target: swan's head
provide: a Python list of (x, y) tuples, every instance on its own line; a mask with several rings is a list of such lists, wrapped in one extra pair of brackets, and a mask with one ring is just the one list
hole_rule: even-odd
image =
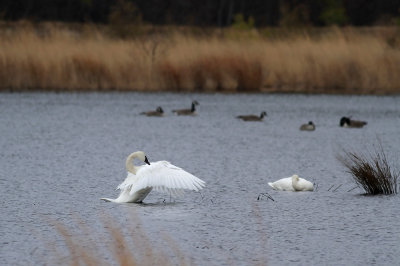
[(150, 162), (149, 162), (147, 157), (143, 151), (139, 151), (135, 154), (137, 154), (137, 158), (142, 161), (149, 165), (150, 165)]
[(160, 113), (164, 113), (163, 109), (161, 108), (163, 107), (157, 107), (156, 111)]
[(299, 180), (299, 176), (295, 174), (295, 175), (292, 176), (292, 182), (298, 182)]
[(263, 118), (263, 117), (268, 115), (267, 114), (264, 110), (262, 113), (261, 111), (260, 117)]
[(350, 125), (350, 118), (346, 117), (342, 117), (340, 121), (340, 125), (341, 127)]

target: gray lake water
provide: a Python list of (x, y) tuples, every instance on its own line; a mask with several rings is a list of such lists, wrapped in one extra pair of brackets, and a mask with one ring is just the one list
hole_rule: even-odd
[[(303, 95), (275, 95), (261, 94), (247, 95), (144, 93), (97, 93), (69, 94), (35, 93), (9, 94), (3, 92), (0, 96), (0, 181), (1, 203), (0, 234), (0, 265), (20, 265), (67, 264), (70, 259), (65, 240), (55, 228), (55, 224), (61, 224), (69, 231), (70, 237), (111, 264), (116, 264), (107, 250), (111, 241), (108, 222), (128, 235), (134, 235), (135, 243), (128, 243), (133, 253), (140, 253), (144, 242), (135, 232), (145, 233), (154, 249), (161, 250), (177, 264), (181, 261), (173, 257), (174, 249), (179, 250), (189, 264), (206, 265), (253, 265), (258, 264), (281, 265), (398, 265), (400, 260), (400, 196), (364, 196), (335, 157), (344, 148), (366, 151), (380, 140), (389, 158), (395, 164), (399, 162), (400, 134), (400, 97)], [(100, 201), (99, 197), (117, 197), (115, 187), (126, 178), (125, 157), (136, 150), (145, 150), (150, 161), (166, 160), (185, 169), (207, 182), (207, 186), (201, 193), (187, 192), (183, 198), (172, 199), (167, 195), (156, 192), (150, 193), (143, 204), (116, 204)], [(295, 173), (317, 184), (316, 192), (287, 192), (273, 191), (266, 183)], [(171, 114), (172, 109), (189, 107), (194, 98), (200, 103), (198, 117), (178, 117)], [(346, 115), (369, 122), (364, 129), (339, 128), (339, 119)], [(269, 114), (263, 122), (243, 122), (234, 117), (243, 114), (258, 114), (264, 110)], [(163, 118), (141, 117), (140, 112), (155, 109), (160, 104), (168, 115)], [(300, 132), (299, 127), (311, 119), (318, 127), (315, 132)], [(265, 197), (257, 200), (260, 193), (268, 193), (275, 201)]]

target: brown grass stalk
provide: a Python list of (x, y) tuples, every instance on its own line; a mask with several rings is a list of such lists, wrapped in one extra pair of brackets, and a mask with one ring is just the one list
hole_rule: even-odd
[[(121, 230), (122, 226), (108, 218), (103, 223), (108, 232), (109, 238), (89, 239), (98, 235), (81, 221), (78, 227), (79, 233), (75, 229), (73, 233), (67, 229), (67, 227), (61, 224), (55, 224), (56, 229), (60, 233), (64, 240), (69, 253), (67, 259), (67, 263), (71, 265), (110, 265), (110, 261), (115, 264), (123, 266), (146, 265), (188, 265), (186, 258), (177, 245), (171, 238), (166, 238), (167, 245), (154, 245), (153, 241), (148, 237), (142, 227), (138, 218), (134, 217), (135, 224), (131, 223), (125, 224), (124, 227), (129, 226), (129, 234)], [(98, 243), (110, 243), (106, 248), (106, 254)], [(172, 252), (172, 256), (168, 256), (166, 251)]]
[(398, 190), (398, 183), (400, 172), (392, 169), (389, 163), (381, 144), (379, 144), (379, 148), (374, 153), (367, 156), (356, 152), (344, 151), (345, 154), (337, 156), (338, 159), (351, 175), (358, 186), (364, 189), (365, 193), (369, 195), (388, 194), (397, 194)]
[(4, 25), (0, 23), (0, 90), (7, 91), (36, 90), (111, 90), (166, 91), (231, 92), (280, 92), (382, 94), (400, 93), (400, 32), (395, 28), (345, 29), (329, 28), (317, 30), (288, 32), (283, 29), (263, 29), (251, 32), (229, 29), (223, 30), (209, 29), (200, 34), (198, 29), (162, 28), (157, 31), (142, 29), (140, 35), (133, 38), (119, 39), (98, 26), (83, 25), (47, 24), (32, 25), (28, 23), (17, 23)]

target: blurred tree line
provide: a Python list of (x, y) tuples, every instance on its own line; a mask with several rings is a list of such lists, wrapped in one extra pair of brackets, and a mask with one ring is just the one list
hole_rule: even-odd
[(400, 24), (400, 0), (248, 0), (206, 0), (200, 1), (178, 0), (0, 0), (0, 20), (17, 20), (79, 22), (106, 23), (123, 23), (138, 24), (145, 23), (159, 25), (166, 24), (225, 27), (235, 24), (260, 27), (267, 26), (312, 26), (341, 25), (353, 25), (358, 26), (384, 24)]

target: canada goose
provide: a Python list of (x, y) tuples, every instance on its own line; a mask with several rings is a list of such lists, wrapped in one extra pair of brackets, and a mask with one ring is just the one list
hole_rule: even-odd
[(268, 114), (264, 111), (262, 112), (261, 112), (260, 116), (252, 115), (244, 115), (238, 116), (235, 118), (242, 119), (244, 121), (262, 121), (265, 115), (266, 117), (267, 115)]
[(159, 117), (164, 116), (164, 112), (162, 108), (162, 107), (159, 106), (155, 111), (151, 111), (139, 113), (142, 115), (151, 116), (157, 116)]
[(197, 101), (193, 101), (191, 107), (191, 109), (184, 109), (172, 110), (172, 112), (176, 113), (178, 115), (197, 115), (195, 107), (196, 105), (200, 105), (199, 104)]
[(270, 182), (267, 184), (273, 188), (273, 189), (283, 191), (313, 191), (313, 185), (311, 182), (299, 177), (298, 175), (293, 175), (293, 176), (285, 178), (280, 179), (274, 182)]
[[(141, 203), (146, 196), (150, 193), (153, 188), (158, 191), (167, 192), (178, 196), (183, 194), (183, 190), (185, 189), (197, 191), (201, 189), (205, 186), (205, 182), (202, 180), (178, 167), (166, 161), (159, 161), (150, 164), (144, 152), (138, 151), (128, 155), (126, 162), (126, 168), (128, 172), (128, 177), (116, 188), (121, 190), (120, 194), (117, 199), (101, 198), (101, 200), (118, 203)], [(133, 163), (134, 157), (146, 163), (144, 166), (134, 166)]]
[(349, 117), (342, 117), (340, 121), (340, 125), (341, 127), (354, 128), (361, 128), (368, 123), (364, 121), (351, 120)]
[(315, 126), (313, 122), (311, 121), (309, 121), (308, 124), (305, 124), (301, 125), (300, 130), (303, 131), (313, 131), (315, 130)]

